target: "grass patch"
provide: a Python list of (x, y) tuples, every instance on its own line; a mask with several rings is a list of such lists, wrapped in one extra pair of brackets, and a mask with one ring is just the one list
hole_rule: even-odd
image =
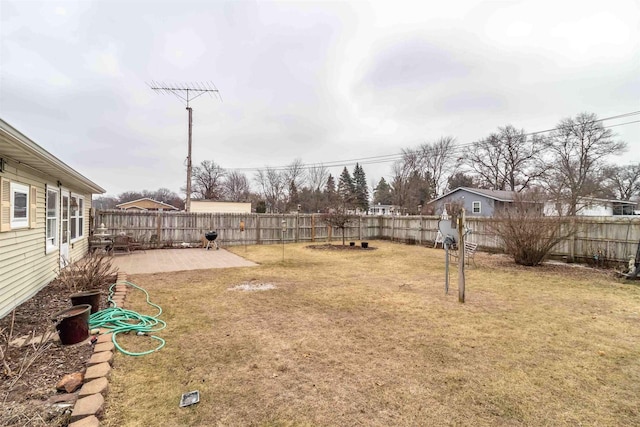
[[(595, 271), (564, 266), (517, 267), (500, 255), (475, 254), (478, 267), (467, 270), (467, 303), (458, 304), (455, 273), (449, 295), (444, 295), (443, 250), (375, 241), (376, 251), (313, 251), (300, 244), (286, 244), (284, 262), (280, 245), (232, 249), (260, 267), (194, 271), (133, 276), (130, 280), (150, 291), (152, 300), (163, 307), (168, 328), (160, 333), (168, 345), (158, 353), (138, 358), (116, 355), (105, 421), (106, 426), (191, 425), (257, 425), (261, 426), (316, 425), (514, 425), (640, 425), (640, 288)], [(178, 408), (181, 393), (200, 390), (201, 402), (188, 408)], [(248, 292), (228, 289), (244, 283), (273, 284), (275, 289)], [(131, 304), (142, 312), (146, 310), (142, 295), (132, 294)]]

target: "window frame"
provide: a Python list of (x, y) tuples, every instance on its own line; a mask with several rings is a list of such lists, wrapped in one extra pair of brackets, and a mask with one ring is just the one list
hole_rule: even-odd
[[(47, 186), (46, 190), (45, 207), (45, 241), (46, 253), (49, 253), (59, 249), (59, 237), (60, 205), (61, 198), (60, 197), (60, 190), (54, 186)], [(50, 199), (50, 194), (55, 194), (54, 211), (54, 215), (50, 217), (50, 211), (49, 207)], [(51, 226), (49, 221), (53, 221)], [(49, 235), (53, 232), (53, 236)]]
[[(84, 238), (84, 228), (85, 220), (84, 205), (85, 197), (76, 193), (70, 193), (69, 198), (70, 209), (69, 210), (69, 221), (70, 243), (74, 243)], [(75, 216), (73, 209), (73, 200), (75, 199), (77, 205), (75, 209)]]
[[(475, 214), (481, 214), (481, 201), (473, 201), (472, 204), (472, 213)], [(477, 212), (476, 209), (476, 205), (477, 207)]]
[[(29, 185), (11, 181), (10, 184), (10, 225), (11, 229), (24, 229), (30, 227), (30, 203), (31, 191)], [(24, 218), (21, 217), (17, 219), (15, 218), (16, 198), (15, 200), (16, 193), (25, 194), (26, 198), (25, 214)]]

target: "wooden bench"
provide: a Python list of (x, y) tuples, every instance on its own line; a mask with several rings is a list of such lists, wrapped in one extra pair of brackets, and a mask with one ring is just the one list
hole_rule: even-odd
[[(464, 242), (464, 254), (467, 265), (470, 265), (470, 262), (472, 262), (475, 267), (476, 265), (474, 258), (475, 253), (477, 249), (478, 244), (471, 242)], [(459, 257), (459, 251), (451, 251), (450, 254), (457, 262)]]

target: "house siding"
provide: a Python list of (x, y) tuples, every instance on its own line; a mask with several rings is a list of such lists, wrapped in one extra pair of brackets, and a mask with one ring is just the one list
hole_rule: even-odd
[(194, 213), (251, 213), (251, 203), (241, 202), (217, 202), (193, 200), (191, 202), (191, 212)]
[[(481, 195), (472, 193), (464, 190), (461, 190), (434, 202), (435, 212), (438, 215), (442, 213), (445, 204), (461, 202), (465, 210), (465, 215), (468, 216), (489, 217), (493, 216), (495, 209), (494, 199)], [(481, 203), (481, 209), (479, 214), (473, 214), (473, 202), (479, 202)]]
[[(29, 185), (37, 189), (36, 206), (36, 215), (34, 227), (0, 232), (0, 319), (14, 308), (34, 295), (56, 277), (59, 269), (59, 258), (60, 254), (58, 249), (46, 253), (46, 220), (45, 216), (46, 184), (51, 184), (51, 180), (35, 174), (27, 169), (22, 169), (10, 163), (0, 176), (9, 180)], [(78, 260), (86, 254), (88, 246), (89, 222), (89, 215), (92, 195), (77, 191), (76, 193), (85, 197), (84, 210), (83, 238), (71, 244), (69, 248), (69, 254), (72, 261)], [(57, 233), (59, 234), (59, 219)]]

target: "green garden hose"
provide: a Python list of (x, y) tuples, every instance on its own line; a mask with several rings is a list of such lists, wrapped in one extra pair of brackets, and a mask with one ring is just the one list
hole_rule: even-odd
[(166, 327), (166, 323), (162, 320), (157, 318), (162, 314), (162, 309), (159, 305), (152, 303), (146, 290), (130, 282), (127, 281), (123, 282), (119, 282), (144, 292), (146, 296), (146, 302), (150, 305), (158, 309), (158, 313), (154, 316), (143, 315), (134, 311), (118, 307), (116, 303), (112, 300), (113, 292), (116, 282), (109, 287), (109, 293), (108, 302), (113, 306), (106, 309), (102, 310), (90, 315), (89, 324), (91, 328), (104, 328), (109, 329), (112, 334), (112, 342), (117, 349), (124, 354), (132, 356), (140, 356), (152, 353), (161, 349), (165, 344), (165, 340), (154, 335), (148, 335), (152, 338), (160, 342), (159, 346), (154, 349), (142, 352), (131, 352), (123, 349), (117, 342), (116, 337), (119, 333), (125, 333), (134, 332), (140, 335), (147, 335), (152, 332), (160, 331)]

